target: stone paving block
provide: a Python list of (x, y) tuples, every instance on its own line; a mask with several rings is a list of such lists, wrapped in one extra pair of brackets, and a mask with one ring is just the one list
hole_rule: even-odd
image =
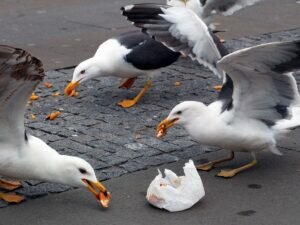
[(162, 165), (162, 164), (174, 162), (178, 161), (179, 159), (178, 157), (170, 155), (171, 154), (162, 154), (160, 155), (148, 157), (141, 157), (135, 160), (134, 161), (138, 163), (146, 165), (145, 166), (145, 167), (154, 166)]
[(66, 191), (72, 189), (69, 187), (64, 185), (58, 184), (45, 183), (41, 183), (41, 184), (34, 186), (30, 186), (20, 189), (19, 189), (15, 192), (22, 195), (24, 195), (29, 198), (35, 198), (40, 197), (46, 195), (50, 193), (58, 193)]

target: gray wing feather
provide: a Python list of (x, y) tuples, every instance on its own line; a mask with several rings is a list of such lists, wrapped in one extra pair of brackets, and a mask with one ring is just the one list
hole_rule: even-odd
[(0, 45), (0, 102), (1, 106), (0, 111), (0, 141), (16, 145), (22, 144), (24, 140), (24, 134), (25, 130), (24, 125), (24, 118), (25, 108), (29, 97), (37, 85), (44, 77), (44, 71), (42, 67), (42, 63), (37, 59), (31, 56), (30, 54), (23, 50), (7, 46)]
[(246, 49), (240, 50), (226, 56), (218, 62), (218, 66), (225, 71), (232, 80), (234, 88), (233, 95), (233, 103), (234, 117), (248, 117), (258, 119), (266, 122), (270, 125), (281, 119), (285, 118), (289, 116), (289, 107), (293, 105), (300, 105), (300, 98), (296, 82), (291, 73), (292, 72), (300, 69), (300, 41), (293, 41), (295, 42), (275, 43), (266, 44)]

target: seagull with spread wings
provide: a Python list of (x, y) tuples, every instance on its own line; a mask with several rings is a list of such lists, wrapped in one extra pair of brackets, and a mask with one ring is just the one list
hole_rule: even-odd
[[(75, 187), (85, 187), (89, 189), (102, 204), (103, 206), (107, 207), (110, 199), (110, 194), (104, 186), (97, 179), (94, 170), (90, 164), (81, 158), (65, 155), (61, 155), (40, 139), (27, 133), (24, 126), (24, 115), (28, 99), (32, 92), (45, 76), (43, 67), (41, 62), (24, 50), (8, 46), (0, 45), (0, 101), (1, 105), (0, 112), (0, 175), (15, 179), (23, 179), (38, 180), (63, 184)], [(23, 201), (24, 197), (12, 193), (0, 192), (0, 199), (9, 202), (18, 202)], [(0, 183), (0, 187), (6, 189), (10, 190), (17, 186), (15, 182), (4, 181)]]
[[(197, 169), (210, 170), (217, 164), (234, 158), (234, 152), (250, 152), (254, 159), (248, 164), (232, 170), (222, 170), (217, 176), (229, 178), (241, 172), (252, 167), (257, 163), (256, 154), (262, 151), (270, 151), (276, 154), (281, 154), (276, 146), (277, 140), (289, 131), (300, 126), (300, 98), (296, 82), (291, 73), (300, 69), (300, 40), (297, 41), (265, 44), (237, 51), (225, 56), (216, 63), (216, 68), (226, 73), (226, 80), (218, 99), (213, 103), (206, 105), (200, 102), (188, 101), (181, 103), (173, 108), (168, 117), (157, 126), (157, 137), (163, 137), (169, 128), (176, 124), (183, 126), (191, 136), (195, 140), (202, 144), (221, 147), (231, 152), (228, 157), (210, 162), (203, 165), (199, 165)], [(199, 17), (189, 9), (180, 7), (168, 7), (152, 4), (139, 4), (123, 7), (124, 14), (136, 25), (172, 49), (179, 47), (183, 53), (187, 52), (190, 57), (201, 61), (203, 57), (203, 51), (198, 50), (210, 45), (201, 46), (202, 41), (195, 31), (201, 29), (203, 23)], [(173, 46), (174, 40), (180, 41), (181, 45)]]

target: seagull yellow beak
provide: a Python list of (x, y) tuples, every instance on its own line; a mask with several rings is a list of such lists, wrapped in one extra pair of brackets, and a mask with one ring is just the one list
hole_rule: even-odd
[(96, 183), (88, 180), (86, 179), (82, 179), (82, 180), (85, 184), (88, 189), (99, 201), (103, 207), (108, 208), (110, 202), (111, 196), (110, 192), (108, 192), (106, 188), (103, 186), (101, 182), (97, 181)]
[(79, 81), (75, 81), (77, 82), (70, 82), (67, 86), (64, 91), (64, 94), (68, 96), (73, 96), (75, 92), (75, 88), (79, 85)]
[(179, 119), (180, 118), (176, 118), (171, 120), (167, 119), (163, 120), (162, 122), (157, 125), (156, 134), (157, 138), (161, 138), (167, 134), (167, 129), (168, 129), (173, 126), (174, 126), (174, 125)]

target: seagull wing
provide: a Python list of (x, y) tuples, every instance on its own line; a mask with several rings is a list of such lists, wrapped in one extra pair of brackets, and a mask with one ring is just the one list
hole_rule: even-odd
[(44, 77), (44, 71), (42, 67), (42, 63), (37, 59), (33, 57), (27, 52), (21, 49), (0, 45), (0, 102), (1, 106), (0, 111), (0, 142), (4, 144), (22, 145), (26, 139), (26, 135), (24, 125), (24, 118), (25, 108), (29, 97), (37, 85)]
[(186, 56), (188, 56), (206, 66), (221, 78), (225, 75), (222, 70), (218, 70), (216, 66), (217, 61), (227, 54), (226, 50), (219, 41), (217, 37), (213, 35), (203, 21), (190, 9), (182, 7), (172, 7), (156, 4), (134, 4), (136, 5), (131, 5), (121, 8), (124, 16), (136, 26), (140, 28), (145, 32), (169, 48)]
[(295, 78), (291, 75), (293, 71), (300, 70), (300, 40), (291, 42), (273, 43), (265, 44), (237, 51), (226, 56), (218, 62), (218, 66), (226, 72), (233, 82), (233, 87), (232, 104), (229, 105), (226, 111), (233, 111), (233, 118), (244, 117), (258, 119), (270, 126), (274, 125), (278, 120), (290, 117), (290, 107), (294, 105), (300, 105), (300, 98)]
[(226, 16), (232, 15), (234, 13), (239, 10), (263, 0), (200, 0), (200, 2), (202, 6), (202, 13), (201, 17), (204, 19), (209, 17), (214, 13), (220, 13)]

